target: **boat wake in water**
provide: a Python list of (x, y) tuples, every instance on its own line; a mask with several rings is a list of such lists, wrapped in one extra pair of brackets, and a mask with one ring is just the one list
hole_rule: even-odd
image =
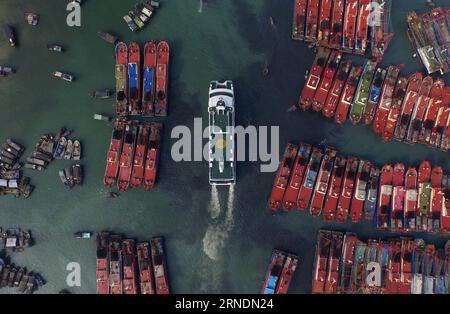
[(202, 13), (203, 5), (203, 0), (199, 0), (199, 6), (198, 13)]
[(220, 214), (220, 207), (218, 191), (216, 186), (212, 186), (211, 191), (211, 197), (209, 211), (210, 215), (212, 219), (217, 219)]
[[(219, 260), (224, 246), (234, 225), (234, 218), (233, 214), (234, 206), (234, 187), (235, 186), (231, 185), (228, 192), (227, 209), (222, 221), (214, 222), (208, 226), (205, 235), (203, 239), (203, 250), (206, 255), (212, 260)], [(218, 218), (220, 211), (220, 204), (217, 197), (217, 202), (219, 206), (219, 212), (216, 218)], [(214, 195), (214, 191), (212, 191), (212, 199)], [(210, 213), (214, 212), (210, 208)], [(212, 200), (211, 204), (215, 203)]]

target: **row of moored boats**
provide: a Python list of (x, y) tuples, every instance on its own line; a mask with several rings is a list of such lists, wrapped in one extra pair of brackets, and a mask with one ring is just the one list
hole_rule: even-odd
[(320, 0), (294, 0), (294, 9), (292, 38), (295, 40), (304, 40), (322, 46), (342, 50), (349, 53), (364, 55), (369, 48), (373, 57), (380, 60), (393, 37), (393, 33), (390, 32), (390, 20), (391, 0)]
[(416, 72), (407, 77), (400, 74), (403, 65), (398, 66), (392, 65), (385, 69), (377, 66), (377, 61), (367, 60), (364, 67), (353, 65), (351, 60), (343, 60), (343, 55), (341, 51), (324, 48), (319, 49), (300, 96), (298, 107), (304, 110), (312, 109), (323, 114), (326, 118), (333, 118), (336, 123), (342, 124), (349, 119), (351, 123), (355, 124), (359, 123), (372, 124), (374, 130), (385, 142), (394, 139), (411, 144), (420, 143), (445, 151), (450, 150), (450, 86), (445, 86), (444, 80), (440, 78), (434, 79), (430, 76), (423, 77), (422, 73)]
[(168, 273), (164, 245), (164, 239), (161, 237), (154, 237), (148, 242), (142, 242), (136, 243), (135, 239), (128, 239), (124, 238), (119, 234), (115, 234), (104, 231), (97, 235), (96, 272), (97, 294), (169, 294), (169, 288)]
[(432, 244), (426, 244), (423, 239), (397, 238), (384, 240), (378, 239), (371, 239), (364, 241), (358, 239), (356, 234), (324, 230), (320, 230), (318, 237), (313, 268), (312, 293), (334, 294), (338, 293), (351, 294), (357, 293), (372, 294), (450, 294), (450, 241), (447, 241), (444, 249), (438, 249)]
[(145, 43), (142, 60), (140, 46), (134, 41), (127, 46), (124, 42), (119, 42), (116, 46), (116, 64), (115, 68), (116, 88), (116, 110), (118, 116), (136, 115), (155, 116), (167, 116), (167, 102), (170, 48), (166, 41), (154, 42), (152, 41)]
[(33, 272), (29, 272), (23, 267), (17, 267), (13, 265), (7, 264), (0, 258), (0, 288), (8, 287), (13, 288), (13, 287), (17, 288), (17, 291), (21, 293), (30, 294), (34, 292), (36, 288), (44, 285), (45, 283), (44, 279), (40, 275)]
[(298, 256), (292, 253), (287, 252), (277, 249), (273, 249), (272, 253), (268, 267), (266, 273), (263, 285), (261, 292), (263, 294), (287, 294), (293, 277), (298, 264), (299, 260)]
[(396, 232), (441, 232), (450, 235), (450, 174), (444, 174), (442, 167), (438, 166), (432, 168), (428, 161), (423, 161), (417, 169), (413, 167), (406, 168), (403, 163), (387, 164), (380, 169), (369, 161), (356, 158), (339, 156), (334, 148), (327, 147), (323, 149), (303, 143), (299, 145), (288, 143), (269, 200), (269, 205), (273, 213), (282, 207), (286, 212), (296, 207), (302, 211), (308, 210), (312, 216), (322, 216), (323, 220), (344, 223), (349, 217), (354, 224), (364, 219), (374, 222), (378, 229)]
[(160, 150), (160, 145), (162, 128), (162, 124), (156, 123), (139, 123), (117, 119), (114, 128), (109, 149), (107, 153), (107, 160), (104, 178), (104, 185), (110, 188), (116, 183), (120, 191), (126, 191), (129, 187), (138, 188), (142, 186), (147, 190), (151, 189), (155, 186)]

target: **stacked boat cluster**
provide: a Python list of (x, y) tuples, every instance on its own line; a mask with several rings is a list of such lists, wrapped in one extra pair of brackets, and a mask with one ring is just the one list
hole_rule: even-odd
[(127, 24), (130, 30), (134, 32), (139, 30), (145, 27), (145, 26), (150, 20), (154, 13), (155, 9), (159, 8), (159, 1), (144, 1), (135, 5), (134, 9), (129, 11), (125, 16), (124, 14), (123, 19)]
[(45, 285), (45, 281), (40, 275), (33, 272), (27, 272), (26, 268), (22, 267), (18, 267), (13, 265), (7, 264), (0, 258), (0, 288), (8, 287), (13, 288), (13, 287), (17, 288), (17, 291), (21, 293), (30, 294), (34, 292), (36, 288)]
[(24, 198), (28, 198), (31, 194), (34, 188), (30, 183), (30, 178), (26, 176), (23, 176), (21, 169), (23, 165), (19, 160), (23, 153), (24, 147), (10, 139), (8, 139), (0, 146), (0, 195), (13, 195), (16, 197), (22, 196)]
[(292, 38), (295, 40), (301, 40), (322, 46), (342, 50), (349, 53), (364, 55), (370, 46), (371, 53), (374, 58), (381, 59), (394, 35), (389, 31), (390, 25), (390, 18), (391, 0), (294, 0), (294, 9)]
[(145, 190), (149, 190), (153, 188), (156, 182), (157, 170), (159, 159), (162, 124), (158, 123), (144, 123), (128, 121), (118, 119), (115, 124), (109, 149), (107, 155), (107, 160), (104, 178), (104, 185), (111, 189), (117, 181), (118, 190), (124, 191), (131, 187), (136, 189), (143, 186)]
[(417, 72), (407, 77), (399, 75), (403, 66), (389, 66), (386, 70), (377, 66), (377, 61), (367, 60), (364, 66), (352, 66), (351, 60), (342, 60), (342, 52), (320, 47), (301, 93), (297, 107), (303, 110), (312, 109), (323, 114), (326, 118), (333, 118), (336, 123), (343, 124), (349, 119), (352, 124), (364, 123), (371, 124), (375, 133), (381, 136), (384, 141), (389, 141), (393, 139), (411, 144), (420, 143), (427, 145), (432, 148), (448, 151), (450, 147), (450, 89), (440, 77), (435, 80), (430, 76), (423, 77), (422, 73)]
[(327, 147), (321, 149), (302, 142), (299, 146), (289, 143), (286, 148), (269, 200), (269, 205), (274, 214), (282, 207), (287, 213), (296, 206), (302, 211), (309, 210), (311, 215), (318, 217), (322, 215), (323, 220), (344, 223), (350, 215), (352, 223), (358, 223), (364, 218), (373, 222), (378, 229), (395, 232), (425, 232), (450, 234), (450, 174), (444, 175), (442, 167), (432, 167), (428, 161), (422, 161), (418, 171), (413, 167), (406, 169), (404, 164), (398, 162), (395, 166), (388, 164), (384, 165), (381, 170), (368, 161), (352, 157), (337, 156), (337, 150)]
[(137, 243), (134, 239), (126, 239), (120, 234), (115, 234), (104, 231), (97, 235), (96, 272), (96, 280), (97, 284), (96, 288), (97, 294), (169, 294), (168, 268), (167, 268), (163, 237), (154, 237), (148, 242), (141, 242)]
[(116, 89), (116, 107), (117, 115), (122, 117), (130, 115), (159, 116), (167, 116), (167, 101), (170, 49), (169, 44), (165, 41), (155, 42), (151, 41), (146, 43), (144, 47), (144, 57), (142, 61), (141, 56), (141, 51), (139, 45), (133, 41), (128, 47), (124, 42), (119, 42), (116, 46), (116, 63), (115, 67)]
[(450, 240), (446, 244), (444, 250), (438, 249), (432, 244), (426, 244), (423, 239), (401, 238), (388, 239), (384, 240), (378, 239), (371, 239), (362, 242), (355, 233), (347, 233), (325, 230), (319, 230), (313, 269), (312, 293), (317, 294), (321, 293), (330, 294), (444, 294), (450, 293)]
[(67, 137), (73, 132), (63, 127), (57, 135), (49, 134), (42, 135), (37, 143), (34, 150), (29, 158), (27, 158), (26, 168), (41, 171), (45, 170), (49, 163), (56, 159), (63, 160), (61, 159), (79, 161), (81, 158), (81, 144), (79, 140), (72, 140)]
[(69, 166), (61, 170), (59, 170), (59, 176), (65, 188), (68, 190), (72, 189), (75, 186), (81, 186), (83, 181), (83, 167), (79, 164), (74, 164), (76, 165)]
[(441, 75), (450, 72), (450, 59), (448, 56), (448, 46), (450, 42), (450, 8), (445, 8), (437, 7), (426, 13), (418, 14), (413, 11), (408, 13), (407, 18), (407, 31), (408, 37), (419, 58), (429, 74), (440, 71)]
[(7, 229), (3, 232), (0, 226), (0, 238), (4, 248), (11, 251), (16, 252), (22, 252), (26, 248), (32, 245), (33, 241), (30, 232), (25, 230), (19, 229)]
[(263, 294), (287, 294), (288, 292), (291, 281), (297, 267), (299, 259), (297, 255), (291, 253), (276, 249), (274, 249), (271, 256), (269, 265), (267, 269), (266, 274), (261, 292)]

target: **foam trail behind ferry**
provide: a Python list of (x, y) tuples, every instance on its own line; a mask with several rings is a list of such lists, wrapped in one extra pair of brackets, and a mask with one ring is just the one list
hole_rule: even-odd
[(221, 256), (222, 250), (225, 245), (231, 231), (234, 225), (234, 218), (233, 214), (234, 206), (234, 187), (230, 186), (228, 193), (227, 212), (226, 212), (224, 220), (220, 222), (216, 225), (212, 224), (208, 227), (203, 240), (203, 251), (210, 259), (214, 260), (218, 260)]
[(214, 184), (211, 188), (211, 197), (209, 211), (211, 218), (214, 219), (218, 218), (218, 217), (220, 213), (220, 205), (218, 191), (216, 186)]
[(203, 4), (203, 0), (199, 0), (199, 6), (198, 13), (202, 13)]

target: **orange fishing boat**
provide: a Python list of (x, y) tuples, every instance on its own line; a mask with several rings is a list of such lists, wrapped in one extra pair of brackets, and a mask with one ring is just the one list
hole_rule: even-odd
[(317, 37), (318, 24), (319, 6), (319, 0), (308, 0), (307, 14), (306, 18), (305, 37), (305, 41), (312, 41), (310, 42), (316, 41)]
[(409, 76), (408, 81), (408, 85), (404, 99), (402, 103), (402, 107), (399, 119), (394, 134), (394, 138), (400, 141), (402, 141), (406, 136), (413, 112), (416, 103), (419, 96), (420, 87), (422, 83), (423, 76), (419, 71)]
[(342, 48), (347, 52), (352, 53), (355, 46), (355, 34), (357, 21), (358, 11), (358, 0), (346, 0), (346, 6), (344, 16), (343, 37), (343, 41)]
[(389, 225), (391, 208), (391, 204), (393, 185), (393, 168), (391, 164), (387, 164), (383, 166), (380, 177), (380, 193), (376, 217), (376, 225), (378, 229), (387, 230), (389, 229)]
[(132, 239), (124, 239), (122, 243), (123, 265), (123, 290), (124, 294), (138, 294), (137, 285), (137, 277), (136, 279), (137, 274), (136, 269), (137, 271), (136, 258), (136, 252), (135, 241)]
[(313, 100), (315, 94), (320, 82), (324, 68), (326, 65), (331, 52), (329, 48), (320, 47), (318, 51), (316, 56), (301, 93), (300, 98), (298, 103), (298, 107), (303, 110), (307, 110), (311, 107)]
[(287, 253), (286, 256), (280, 276), (278, 280), (278, 282), (277, 286), (275, 290), (275, 294), (287, 294), (288, 292), (289, 287), (298, 264), (298, 260), (299, 260), (297, 256), (293, 254)]
[(144, 189), (149, 190), (153, 188), (156, 182), (158, 169), (159, 158), (161, 147), (161, 140), (162, 124), (156, 123), (150, 124), (150, 128), (148, 140), (148, 146), (145, 164), (144, 179)]
[(148, 126), (145, 125), (140, 127), (139, 133), (137, 139), (136, 147), (134, 156), (134, 160), (132, 174), (130, 184), (132, 188), (138, 188), (142, 186), (143, 181), (144, 177), (145, 163), (145, 159), (147, 154), (147, 150), (149, 130)]
[(334, 220), (340, 194), (342, 190), (342, 185), (347, 161), (348, 160), (344, 157), (337, 156), (335, 160), (334, 166), (331, 174), (330, 185), (328, 189), (323, 211), (323, 221), (330, 221)]
[(301, 143), (297, 156), (295, 160), (291, 177), (290, 177), (288, 185), (284, 194), (283, 201), (283, 209), (286, 211), (290, 211), (295, 207), (297, 200), (299, 192), (300, 187), (303, 181), (304, 174), (305, 174), (312, 148), (309, 144)]
[(120, 191), (124, 191), (128, 189), (130, 183), (132, 172), (133, 164), (133, 160), (135, 148), (137, 133), (137, 127), (128, 123), (125, 125), (124, 138), (124, 142), (120, 159), (118, 179), (118, 187)]
[(109, 232), (102, 232), (97, 234), (96, 243), (97, 247), (96, 256), (96, 288), (97, 294), (109, 294), (109, 278), (108, 280), (109, 274)]
[(140, 294), (154, 294), (155, 292), (154, 282), (152, 269), (150, 244), (147, 242), (142, 242), (137, 244), (137, 253), (139, 273), (140, 289)]
[(408, 232), (415, 230), (416, 210), (417, 206), (418, 192), (418, 173), (416, 169), (411, 167), (406, 171), (405, 182), (405, 190), (406, 188), (405, 197), (405, 207), (404, 211), (405, 217), (405, 226), (404, 230)]
[(269, 198), (269, 206), (274, 214), (280, 207), (281, 209), (283, 199), (291, 174), (294, 162), (296, 158), (298, 151), (299, 147), (289, 142), (284, 153), (282, 162), (279, 168), (272, 190), (271, 194)]
[(325, 153), (322, 161), (313, 193), (311, 202), (310, 211), (311, 215), (316, 216), (320, 216), (323, 208), (326, 195), (328, 188), (335, 157), (337, 153), (336, 149), (328, 148)]
[(402, 163), (397, 163), (394, 167), (393, 181), (392, 182), (393, 190), (391, 202), (391, 231), (396, 232), (402, 231), (404, 227), (404, 217), (405, 193), (406, 193), (404, 184), (405, 178), (405, 165)]
[(317, 40), (319, 44), (326, 46), (328, 45), (329, 38), (330, 32), (330, 25), (332, 4), (333, 0), (321, 0), (320, 3), (320, 10), (319, 19)]
[(107, 157), (106, 168), (104, 178), (104, 186), (111, 188), (116, 182), (117, 177), (119, 172), (120, 158), (124, 136), (124, 130), (125, 126), (123, 122), (117, 119), (115, 125), (112, 135), (109, 150), (108, 148)]
[(366, 199), (367, 181), (368, 183), (370, 173), (371, 165), (368, 161), (361, 160), (358, 167), (355, 183), (355, 187), (351, 203), (350, 212), (350, 217), (352, 222), (356, 223), (360, 222), (363, 217), (364, 211), (364, 203)]
[(443, 103), (443, 94), (445, 86), (445, 82), (441, 78), (437, 78), (434, 82), (430, 92), (430, 98), (425, 114), (421, 131), (418, 138), (418, 141), (427, 144), (429, 143), (432, 131), (435, 127), (438, 121), (438, 115)]
[(345, 9), (344, 4), (345, 0), (334, 0), (333, 3), (331, 18), (331, 24), (330, 37), (329, 46), (334, 49), (340, 49), (342, 44), (343, 23), (344, 11)]
[(356, 34), (356, 38), (354, 52), (357, 54), (364, 55), (366, 51), (368, 44), (368, 36), (369, 18), (371, 11), (372, 7), (372, 0), (359, 0), (359, 12), (357, 20)]
[(331, 235), (331, 241), (328, 265), (327, 275), (324, 288), (324, 293), (329, 294), (333, 294), (337, 293), (340, 274), (340, 268), (342, 251), (343, 243), (343, 233), (339, 232), (335, 232), (333, 231)]
[(160, 41), (157, 46), (157, 56), (156, 79), (156, 89), (155, 112), (155, 116), (166, 116), (168, 109), (168, 93), (169, 75), (169, 71), (170, 49), (169, 44), (165, 41)]
[(342, 53), (338, 51), (333, 50), (331, 53), (323, 74), (322, 73), (321, 81), (313, 99), (312, 106), (313, 110), (318, 112), (322, 110), (326, 101), (328, 95), (332, 86), (332, 84), (342, 58)]
[(157, 46), (155, 42), (147, 42), (144, 47), (144, 56), (143, 79), (143, 83), (142, 108), (145, 115), (150, 116), (154, 115), (155, 89), (155, 81), (157, 61)]
[(122, 42), (118, 42), (116, 46), (116, 63), (115, 68), (116, 90), (116, 102), (115, 106), (116, 108), (116, 112), (118, 116), (123, 116), (127, 114), (128, 94), (128, 49), (126, 44)]
[(303, 211), (310, 208), (310, 203), (312, 194), (317, 178), (323, 155), (323, 151), (317, 148), (313, 148), (309, 162), (305, 173), (303, 182), (300, 188), (298, 197), (297, 202), (297, 206), (299, 210)]
[(319, 233), (316, 248), (315, 258), (313, 272), (312, 289), (312, 293), (314, 294), (325, 293), (325, 284), (327, 276), (328, 260), (329, 258), (330, 248), (332, 241), (332, 232), (327, 230), (320, 230)]
[(344, 179), (343, 183), (342, 192), (339, 198), (338, 202), (338, 206), (336, 214), (336, 221), (339, 223), (344, 223), (348, 216), (350, 209), (350, 205), (354, 189), (356, 176), (358, 168), (359, 161), (357, 158), (349, 157), (347, 163), (344, 175)]
[(334, 117), (339, 101), (340, 97), (342, 93), (349, 74), (352, 67), (352, 60), (344, 60), (340, 65), (334, 80), (333, 84), (329, 93), (326, 99), (324, 107), (322, 111), (323, 115), (328, 118)]
[(306, 12), (308, 0), (294, 0), (294, 11), (293, 24), (292, 39), (297, 40), (303, 40), (305, 35), (305, 30)]
[(363, 69), (360, 65), (352, 68), (343, 91), (340, 97), (336, 111), (335, 122), (339, 124), (343, 124), (347, 119), (351, 104), (352, 104), (355, 94)]

